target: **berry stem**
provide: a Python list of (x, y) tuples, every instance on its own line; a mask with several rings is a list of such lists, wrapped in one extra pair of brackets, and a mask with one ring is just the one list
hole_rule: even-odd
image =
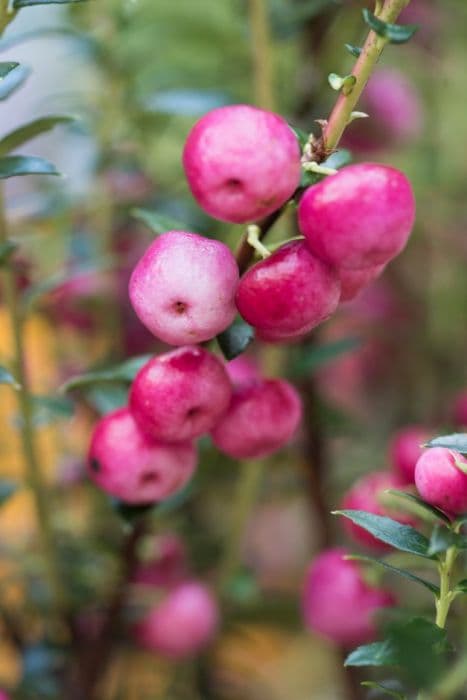
[(453, 568), (457, 554), (457, 547), (450, 547), (447, 551), (443, 561), (439, 563), (440, 583), (440, 595), (436, 602), (436, 623), (439, 627), (444, 629), (451, 604), (454, 598), (453, 592), (451, 589), (451, 577)]
[[(4, 270), (4, 289), (6, 305), (9, 313), (14, 349), (14, 363), (15, 377), (18, 383), (17, 392), (18, 404), (21, 417), (21, 440), (26, 472), (27, 482), (32, 491), (39, 529), (39, 536), (44, 557), (47, 577), (59, 610), (63, 610), (66, 605), (66, 597), (60, 574), (58, 555), (54, 540), (53, 530), (50, 515), (50, 503), (43, 477), (40, 468), (34, 431), (32, 397), (26, 367), (26, 357), (23, 333), (23, 320), (20, 310), (15, 270), (8, 264)], [(0, 190), (0, 243), (6, 243), (8, 239), (8, 231), (3, 198), (3, 194)]]

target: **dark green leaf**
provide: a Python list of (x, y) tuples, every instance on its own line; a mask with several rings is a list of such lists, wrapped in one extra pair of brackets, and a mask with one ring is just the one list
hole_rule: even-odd
[(424, 446), (428, 448), (438, 447), (442, 447), (460, 452), (461, 453), (467, 455), (467, 433), (456, 433), (453, 434), (437, 437), (427, 442)]
[(17, 249), (17, 244), (10, 240), (8, 240), (0, 244), (0, 267), (6, 264), (15, 250)]
[(359, 57), (362, 51), (362, 49), (361, 48), (348, 43), (347, 44), (346, 42), (345, 47), (349, 53), (353, 56), (357, 58)]
[(16, 9), (37, 5), (63, 4), (68, 4), (72, 3), (81, 2), (85, 0), (13, 0), (13, 7)]
[(414, 507), (409, 512), (414, 512), (432, 522), (436, 522), (440, 520), (450, 525), (451, 522), (448, 516), (440, 510), (428, 504), (418, 497), (410, 493), (404, 491), (400, 491), (392, 489), (389, 489), (385, 492), (392, 496), (405, 501), (409, 504), (413, 504)]
[(12, 62), (9, 61), (5, 62), (0, 62), (0, 81), (4, 79), (10, 72), (19, 66), (19, 62)]
[(19, 489), (19, 485), (15, 482), (1, 479), (0, 482), (0, 507), (4, 505)]
[(361, 527), (378, 539), (400, 550), (428, 558), (429, 541), (424, 535), (408, 525), (403, 525), (396, 521), (384, 516), (375, 515), (361, 510), (344, 510), (340, 511), (335, 511), (334, 514), (342, 515)]
[(347, 657), (344, 664), (346, 666), (390, 666), (396, 664), (396, 658), (394, 648), (389, 640), (386, 640), (361, 646), (350, 653)]
[(348, 557), (348, 559), (372, 563), (382, 567), (391, 572), (421, 585), (429, 590), (436, 595), (439, 596), (439, 587), (432, 583), (413, 574), (407, 570), (395, 567), (389, 564), (383, 559), (378, 559), (370, 556), (358, 555), (352, 555)]
[(19, 387), (15, 379), (11, 373), (4, 367), (0, 366), (0, 384), (7, 384), (11, 385), (15, 388)]
[(366, 7), (362, 12), (366, 24), (378, 35), (387, 39), (394, 44), (401, 44), (406, 42), (414, 35), (418, 28), (418, 25), (400, 25), (388, 23), (381, 20), (369, 10)]
[(51, 116), (40, 118), (30, 122), (14, 130), (0, 139), (0, 156), (14, 150), (30, 140), (41, 134), (49, 131), (59, 124), (66, 124), (76, 119), (72, 116), (60, 115), (51, 115)]
[(128, 385), (115, 383), (105, 382), (107, 383), (98, 383), (84, 387), (84, 399), (101, 415), (105, 415), (119, 408), (126, 406), (128, 399)]
[(127, 384), (131, 383), (140, 369), (151, 359), (152, 355), (145, 355), (132, 358), (112, 367), (94, 371), (71, 378), (60, 387), (60, 391), (63, 393), (76, 389), (87, 387), (94, 384), (99, 384), (104, 382), (123, 383)]
[(241, 319), (234, 322), (230, 327), (217, 336), (217, 340), (220, 348), (224, 356), (227, 360), (232, 360), (244, 352), (254, 338), (254, 329)]
[(60, 174), (52, 163), (42, 158), (31, 156), (19, 156), (10, 156), (0, 157), (0, 179), (11, 178), (9, 177), (37, 174), (58, 175)]
[(293, 375), (299, 377), (314, 371), (323, 365), (334, 360), (340, 356), (357, 348), (361, 345), (361, 339), (354, 337), (349, 337), (318, 346), (312, 345), (308, 347), (305, 346), (298, 359), (294, 364), (292, 369)]
[(0, 82), (0, 100), (5, 100), (19, 88), (24, 83), (31, 73), (31, 69), (24, 65), (18, 65), (5, 76)]
[(132, 210), (132, 215), (144, 223), (156, 234), (161, 234), (173, 230), (179, 230), (183, 231), (186, 229), (186, 225), (167, 215), (144, 209), (137, 208)]
[(378, 690), (382, 692), (382, 694), (390, 697), (395, 698), (398, 700), (406, 700), (407, 696), (402, 693), (392, 689), (381, 683), (370, 681), (365, 681), (361, 683), (362, 686)]

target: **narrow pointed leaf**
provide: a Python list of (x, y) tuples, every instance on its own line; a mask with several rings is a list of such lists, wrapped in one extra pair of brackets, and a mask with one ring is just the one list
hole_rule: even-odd
[(423, 516), (428, 520), (432, 522), (437, 522), (440, 520), (450, 525), (451, 522), (448, 516), (442, 511), (428, 504), (418, 497), (413, 494), (393, 489), (388, 489), (387, 493), (414, 506), (410, 511), (420, 514), (420, 511), (423, 511)]
[(74, 121), (75, 117), (64, 115), (53, 115), (41, 118), (30, 122), (14, 130), (0, 139), (0, 156), (18, 148), (28, 141), (44, 133), (49, 131), (59, 124), (65, 124)]
[(360, 526), (378, 539), (400, 550), (428, 558), (429, 541), (424, 535), (412, 527), (407, 525), (403, 525), (393, 519), (383, 516), (375, 515), (364, 511), (356, 510), (341, 510), (333, 513), (346, 517), (356, 524)]
[(132, 211), (132, 215), (144, 223), (156, 234), (161, 234), (173, 230), (186, 230), (186, 225), (171, 217), (157, 212), (139, 208), (137, 208)]
[(380, 683), (372, 681), (365, 681), (360, 684), (364, 687), (366, 687), (379, 690), (385, 695), (389, 697), (395, 698), (398, 700), (406, 700), (407, 696), (402, 693), (392, 689)]
[(254, 329), (242, 320), (237, 320), (227, 329), (217, 336), (217, 340), (220, 348), (224, 356), (227, 360), (232, 360), (244, 352), (254, 338)]
[(16, 176), (22, 176), (35, 174), (50, 175), (60, 175), (53, 164), (42, 158), (31, 156), (5, 156), (0, 158), (0, 179), (4, 179)]
[(442, 447), (460, 452), (462, 454), (467, 455), (467, 433), (454, 433), (456, 434), (451, 434), (434, 438), (426, 443), (424, 447), (430, 448), (437, 447)]
[(396, 663), (395, 651), (389, 639), (382, 641), (360, 646), (348, 655), (344, 663), (345, 666), (390, 666)]
[(103, 382), (124, 383), (131, 383), (140, 369), (151, 359), (152, 355), (145, 355), (132, 358), (118, 365), (112, 367), (94, 371), (71, 378), (60, 387), (60, 391), (63, 393), (76, 389), (84, 388), (94, 384), (98, 384)]
[(397, 44), (401, 44), (407, 42), (414, 35), (418, 28), (418, 25), (401, 25), (388, 23), (380, 19), (373, 13), (366, 8), (362, 11), (365, 22), (376, 34), (389, 40), (390, 43)]
[(31, 69), (27, 66), (23, 65), (18, 65), (6, 74), (4, 78), (0, 82), (0, 100), (5, 100), (19, 88), (24, 83), (31, 73)]
[(370, 556), (360, 555), (353, 555), (346, 557), (348, 559), (366, 562), (378, 565), (393, 573), (419, 584), (426, 588), (437, 596), (439, 595), (439, 587), (431, 582), (419, 577), (407, 570), (392, 566), (382, 559), (378, 559)]

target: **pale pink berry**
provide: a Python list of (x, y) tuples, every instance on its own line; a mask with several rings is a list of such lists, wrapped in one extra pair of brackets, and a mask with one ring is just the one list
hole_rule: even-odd
[(138, 566), (131, 579), (131, 583), (139, 585), (154, 587), (170, 588), (178, 584), (187, 577), (187, 571), (186, 550), (183, 542), (175, 533), (158, 536), (154, 544), (154, 554), (153, 558), (142, 563)]
[(260, 379), (260, 369), (257, 362), (253, 357), (243, 354), (225, 364), (225, 368), (229, 376), (231, 382), (234, 387), (238, 387), (254, 383)]
[(88, 475), (102, 489), (111, 495), (127, 503), (140, 504), (156, 502), (166, 499), (183, 487), (191, 478), (197, 463), (196, 449), (190, 441), (172, 444), (147, 439), (137, 425), (129, 410), (123, 407), (107, 415), (99, 421), (93, 432), (88, 458)]
[(407, 484), (414, 484), (414, 474), (416, 464), (423, 452), (422, 445), (429, 441), (430, 435), (424, 426), (412, 425), (401, 429), (394, 435), (390, 443), (389, 450), (389, 454), (393, 469), (398, 476)]
[(351, 301), (362, 291), (381, 275), (385, 268), (385, 264), (371, 267), (359, 269), (339, 269), (339, 275), (341, 286), (341, 291), (340, 302)]
[(175, 659), (193, 656), (198, 653), (211, 642), (215, 635), (218, 626), (219, 616), (217, 603), (209, 588), (202, 584), (195, 581), (190, 581), (179, 585), (167, 593), (166, 597), (147, 614), (135, 629), (135, 637), (141, 645), (163, 656)]
[(403, 173), (389, 166), (371, 163), (362, 163), (343, 168), (336, 174), (307, 189), (300, 201), (298, 210), (299, 226), (312, 252), (322, 260), (340, 269), (359, 269), (385, 264), (401, 252), (407, 241), (415, 221), (415, 201), (410, 183)]
[(439, 447), (426, 450), (421, 456), (417, 462), (415, 470), (415, 483), (421, 497), (428, 503), (450, 514), (459, 515), (467, 512), (467, 475), (456, 462), (467, 469), (467, 461), (461, 454), (448, 449)]
[(190, 233), (179, 231), (170, 231), (158, 237), (149, 247), (134, 269), (129, 286), (130, 299), (136, 313), (144, 325), (157, 337), (170, 345), (185, 345), (209, 340), (229, 326), (236, 314), (234, 299), (239, 277), (237, 263), (229, 248), (221, 242)]
[(283, 246), (269, 257), (250, 268), (240, 279), (236, 297), (237, 308), (246, 321), (262, 331), (271, 332), (275, 337), (283, 336), (287, 337), (305, 334), (329, 317), (337, 307), (340, 295), (340, 283), (336, 272), (311, 254), (306, 244), (302, 241), (294, 241)]
[[(397, 512), (383, 504), (384, 492), (390, 489), (401, 490), (402, 485), (397, 476), (387, 471), (377, 471), (368, 474), (359, 479), (345, 495), (342, 502), (342, 509), (360, 510), (377, 515), (386, 516), (405, 524), (415, 524), (414, 519), (404, 512)], [(348, 535), (354, 540), (360, 544), (375, 550), (385, 551), (391, 547), (379, 540), (365, 530), (348, 519), (343, 519), (343, 525)]]
[(210, 431), (221, 418), (228, 408), (232, 393), (232, 386), (223, 362), (207, 350), (196, 346), (186, 346), (158, 356), (146, 363), (136, 376), (131, 388), (129, 405), (133, 415), (140, 428), (148, 437), (167, 442), (179, 442), (192, 439)]
[(236, 459), (255, 458), (264, 457), (275, 452), (291, 440), (297, 430), (302, 414), (301, 400), (297, 392), (288, 382), (281, 380), (263, 380), (253, 384), (238, 387), (234, 392), (228, 411), (212, 432), (213, 441), (219, 450)]
[(306, 573), (302, 602), (305, 625), (311, 630), (339, 645), (350, 646), (371, 642), (376, 637), (377, 631), (375, 620), (376, 613), (384, 608), (394, 606), (395, 602), (393, 596), (384, 589), (369, 586), (363, 579), (359, 565), (354, 561), (343, 559), (348, 553), (344, 548), (333, 548), (325, 551), (316, 557)]
[(464, 391), (457, 395), (455, 399), (453, 407), (453, 418), (455, 425), (463, 427), (467, 426), (467, 391)]
[(188, 136), (183, 153), (183, 162), (187, 179), (193, 195), (204, 210), (217, 219), (237, 223), (253, 222), (266, 216), (280, 207), (292, 196), (300, 182), (300, 149), (296, 136), (283, 118), (273, 113), (247, 105), (234, 105), (213, 110), (201, 118), (195, 125)]

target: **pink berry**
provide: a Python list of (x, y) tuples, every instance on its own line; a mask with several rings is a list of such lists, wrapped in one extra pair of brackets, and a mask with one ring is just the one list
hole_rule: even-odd
[[(367, 474), (357, 481), (344, 497), (342, 504), (342, 509), (361, 510), (378, 515), (390, 517), (404, 524), (414, 524), (414, 519), (405, 513), (394, 512), (382, 503), (384, 491), (390, 489), (401, 489), (401, 481), (390, 472), (378, 471)], [(347, 533), (351, 538), (360, 544), (375, 550), (385, 551), (390, 547), (374, 537), (364, 529), (345, 518), (343, 523)]]
[(0, 691), (0, 700), (10, 700), (10, 697), (5, 691), (1, 690)]
[(234, 387), (239, 387), (257, 382), (260, 378), (260, 370), (258, 365), (254, 358), (243, 354), (228, 362), (225, 367), (231, 382)]
[(128, 503), (141, 504), (155, 502), (166, 499), (185, 485), (191, 477), (197, 462), (196, 450), (190, 442), (171, 444), (148, 440), (140, 430), (128, 409), (124, 408), (110, 413), (100, 420), (93, 432), (88, 458), (88, 475), (98, 486), (111, 495)]
[(189, 134), (184, 148), (183, 162), (187, 179), (194, 196), (202, 208), (212, 216), (218, 219), (235, 223), (253, 222), (266, 216), (280, 207), (292, 196), (300, 181), (300, 150), (296, 136), (283, 118), (273, 113), (246, 105), (234, 105), (213, 110), (199, 120)]
[(391, 594), (383, 589), (371, 587), (364, 581), (359, 566), (353, 561), (343, 559), (348, 553), (344, 548), (333, 548), (325, 551), (317, 556), (307, 571), (303, 593), (303, 609), (305, 624), (311, 630), (329, 639), (339, 645), (349, 646), (367, 643), (376, 637), (375, 615), (380, 609), (393, 606), (395, 602)]
[(460, 426), (467, 426), (467, 391), (462, 391), (456, 398), (454, 402), (453, 411), (453, 418), (455, 425)]
[(407, 241), (415, 221), (415, 201), (410, 183), (403, 173), (389, 166), (370, 163), (350, 165), (306, 190), (300, 202), (298, 212), (300, 230), (304, 235), (312, 252), (319, 258), (340, 269), (360, 269), (385, 264), (401, 252)]
[(194, 346), (186, 346), (154, 358), (144, 365), (135, 378), (131, 389), (129, 403), (131, 411), (141, 430), (150, 438), (167, 442), (180, 442), (192, 439), (210, 431), (217, 423), (228, 408), (232, 393), (232, 386), (223, 363), (213, 354), (202, 348)]
[(339, 270), (339, 274), (341, 286), (341, 291), (340, 302), (352, 301), (359, 293), (381, 275), (385, 268), (385, 265), (378, 265), (376, 266), (359, 269), (343, 269)]
[(129, 286), (130, 299), (136, 313), (144, 325), (157, 337), (170, 345), (181, 345), (202, 342), (210, 339), (230, 325), (236, 313), (234, 299), (239, 277), (237, 263), (229, 248), (221, 242), (190, 233), (179, 231), (172, 231), (161, 235), (152, 243), (134, 269)]
[(235, 390), (228, 411), (212, 432), (212, 437), (215, 444), (221, 451), (234, 458), (239, 459), (264, 457), (275, 452), (286, 444), (293, 436), (301, 420), (302, 410), (301, 400), (297, 392), (288, 382), (281, 380), (263, 380), (253, 384), (242, 386)]
[(340, 294), (340, 284), (336, 272), (311, 254), (303, 241), (294, 241), (283, 246), (269, 257), (250, 268), (242, 277), (239, 284), (236, 297), (237, 308), (245, 320), (255, 327), (275, 335), (286, 335), (305, 334), (330, 316), (338, 305)]
[(167, 534), (161, 536), (156, 539), (154, 550), (154, 558), (141, 564), (136, 570), (131, 580), (133, 584), (156, 587), (170, 588), (186, 579), (187, 573), (186, 550), (183, 542), (176, 534)]
[(169, 592), (160, 604), (151, 609), (147, 615), (137, 626), (135, 630), (135, 636), (141, 645), (163, 656), (175, 659), (187, 657), (194, 655), (203, 649), (213, 638), (216, 632), (219, 617), (217, 604), (210, 590), (204, 585), (195, 581), (191, 581), (181, 584)]
[(457, 452), (442, 447), (427, 449), (421, 456), (417, 462), (415, 470), (415, 484), (423, 500), (440, 509), (454, 515), (462, 514), (467, 512), (467, 476), (455, 462), (463, 464), (467, 467), (467, 461)]
[(390, 458), (394, 471), (403, 482), (407, 484), (414, 483), (414, 474), (416, 464), (423, 452), (422, 445), (426, 443), (430, 437), (428, 432), (423, 426), (413, 425), (399, 430), (393, 437), (390, 444), (389, 451)]

